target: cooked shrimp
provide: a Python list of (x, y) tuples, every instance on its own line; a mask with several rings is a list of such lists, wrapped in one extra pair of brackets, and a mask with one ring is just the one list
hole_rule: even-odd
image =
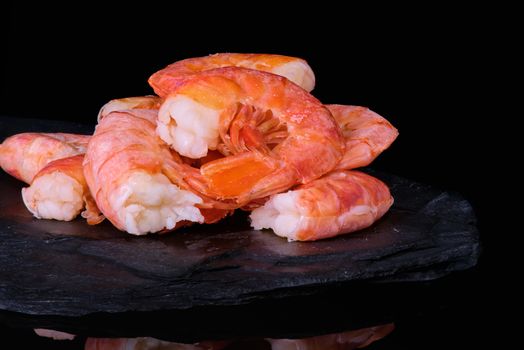
[(364, 107), (340, 105), (326, 105), (341, 128), (346, 141), (346, 150), (342, 159), (336, 169), (352, 169), (369, 165), (377, 156), (391, 145), (398, 135), (398, 131), (387, 120), (376, 113)]
[(37, 173), (29, 187), (22, 189), (22, 195), (24, 203), (30, 212), (36, 217), (40, 219), (52, 219), (65, 221), (69, 221), (75, 218), (84, 209), (82, 213), (82, 217), (86, 218), (88, 223), (92, 225), (96, 224), (102, 221), (103, 217), (100, 213), (88, 189), (83, 173), (82, 163), (84, 156), (82, 155), (75, 156), (56, 160), (49, 163)]
[(379, 180), (369, 175), (356, 171), (334, 171), (317, 180), (301, 186), (291, 191), (274, 195), (261, 207), (254, 210), (250, 216), (252, 226), (256, 229), (270, 228), (278, 235), (286, 238), (291, 241), (308, 241), (317, 240), (355, 231), (368, 227), (384, 215), (393, 203), (393, 199), (387, 186)]
[(82, 165), (83, 156), (90, 136), (73, 134), (29, 133), (23, 133), (8, 138), (0, 147), (0, 163), (7, 172), (21, 180), (27, 182), (30, 186), (22, 189), (22, 197), (27, 208), (37, 218), (51, 219), (69, 221), (73, 219), (85, 208), (81, 215), (91, 224), (96, 224), (104, 220), (87, 188), (83, 174)]
[(217, 68), (230, 67), (241, 67), (264, 71), (279, 75), (285, 77), (309, 92), (314, 89), (315, 81), (315, 77), (312, 70), (305, 60), (293, 57), (279, 55), (265, 54), (253, 54), (221, 53), (202, 57), (186, 59), (176, 62), (153, 74), (149, 79), (149, 83), (159, 96), (165, 97), (187, 78), (204, 71)]
[(85, 153), (86, 146), (91, 136), (62, 133), (21, 133), (7, 138), (0, 146), (0, 165), (6, 172), (20, 180), (30, 184), (33, 178), (45, 165), (54, 160), (73, 156)]
[[(156, 111), (140, 109), (109, 113), (100, 121), (88, 146), (84, 162), (84, 173), (89, 188), (100, 210), (116, 227), (129, 233), (138, 235), (174, 229), (189, 222), (213, 222), (217, 220), (217, 211), (223, 216), (229, 212), (210, 206), (202, 213), (196, 205), (205, 206), (204, 200), (191, 191), (186, 179), (190, 177), (192, 171), (198, 174), (198, 170), (188, 166), (158, 138), (155, 132)], [(207, 214), (211, 217), (208, 221), (204, 219)]]
[(107, 115), (115, 111), (119, 111), (131, 109), (154, 109), (158, 110), (160, 103), (160, 98), (156, 96), (150, 96), (129, 97), (127, 98), (115, 99), (108, 102), (100, 109), (97, 119), (98, 122)]
[(244, 204), (253, 199), (259, 198), (285, 190), (298, 183), (307, 183), (330, 171), (339, 163), (344, 151), (344, 140), (340, 130), (330, 112), (314, 97), (288, 80), (279, 76), (256, 70), (234, 67), (228, 67), (203, 72), (182, 84), (167, 97), (159, 110), (157, 132), (161, 138), (182, 155), (192, 158), (205, 157), (209, 149), (217, 149), (229, 156), (204, 164), (199, 170), (217, 198), (232, 199)]

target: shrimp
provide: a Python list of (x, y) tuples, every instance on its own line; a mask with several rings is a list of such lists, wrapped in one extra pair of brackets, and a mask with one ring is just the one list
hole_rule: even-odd
[[(354, 231), (369, 226), (386, 212), (392, 203), (392, 199), (386, 186), (377, 180), (369, 176), (354, 177), (354, 172), (338, 172), (315, 181), (306, 186), (284, 194), (275, 195), (261, 208), (252, 213), (252, 223), (255, 228), (270, 227), (274, 229), (277, 234), (287, 237), (291, 240), (314, 240)], [(388, 148), (398, 135), (398, 132), (386, 119), (364, 107), (337, 105), (326, 105), (339, 125), (345, 137), (346, 145), (344, 156), (335, 169), (340, 170), (351, 169), (368, 165), (384, 150)], [(365, 201), (367, 197), (369, 213), (373, 213), (373, 207), (379, 208), (373, 215), (349, 215), (350, 211), (354, 209), (354, 202)], [(326, 197), (333, 201), (327, 207), (324, 202), (320, 202), (321, 192), (326, 191), (332, 195)], [(254, 202), (244, 208), (251, 209), (256, 208), (262, 204)], [(323, 204), (317, 208), (314, 203), (315, 194), (319, 196), (319, 202)], [(372, 201), (373, 195), (379, 195), (381, 199)], [(356, 189), (365, 190), (359, 194)], [(341, 210), (337, 215), (336, 210)], [(303, 191), (307, 186), (307, 192)], [(342, 186), (345, 182), (347, 187)]]
[(315, 81), (315, 77), (312, 70), (305, 60), (293, 57), (279, 55), (265, 54), (253, 54), (221, 53), (202, 57), (186, 59), (178, 61), (155, 73), (149, 79), (149, 83), (160, 97), (165, 97), (179, 85), (184, 80), (200, 72), (216, 68), (231, 67), (241, 67), (264, 71), (279, 75), (285, 77), (309, 92), (314, 89)]
[(87, 220), (88, 224), (92, 225), (100, 223), (104, 218), (100, 213), (88, 189), (83, 173), (82, 163), (85, 156), (81, 155), (55, 160), (49, 163), (37, 173), (29, 187), (22, 189), (22, 196), (24, 203), (30, 212), (36, 217), (40, 219), (52, 219), (65, 221), (69, 221), (75, 218), (85, 208), (81, 215)]
[(352, 169), (369, 165), (377, 156), (391, 145), (398, 135), (398, 131), (387, 120), (376, 113), (364, 107), (339, 105), (326, 105), (341, 128), (346, 141), (346, 150), (342, 159), (336, 169)]
[(119, 111), (131, 109), (151, 109), (158, 110), (160, 103), (160, 98), (156, 96), (149, 95), (147, 96), (129, 97), (125, 98), (117, 99), (112, 100), (106, 103), (100, 110), (97, 117), (97, 121), (100, 122), (102, 118), (114, 111)]
[[(100, 210), (118, 229), (137, 235), (172, 230), (190, 222), (214, 222), (227, 215), (228, 211), (206, 206), (203, 198), (193, 192), (185, 179), (192, 177), (192, 172), (198, 174), (198, 170), (184, 164), (178, 155), (170, 150), (168, 146), (161, 141), (155, 133), (155, 123), (158, 113), (154, 110), (137, 109), (113, 112), (101, 119), (89, 143), (83, 165), (87, 184)], [(203, 205), (202, 213), (196, 205)], [(211, 219), (206, 220), (207, 214)]]
[(86, 147), (89, 140), (90, 136), (64, 133), (21, 133), (7, 138), (0, 146), (0, 165), (7, 173), (24, 182), (30, 184), (35, 176), (45, 165), (54, 160), (73, 156), (85, 153)]
[(286, 238), (290, 241), (313, 241), (355, 231), (368, 227), (384, 215), (394, 202), (387, 186), (379, 180), (367, 174), (358, 171), (338, 170), (330, 173), (319, 179), (298, 187), (291, 191), (274, 195), (262, 206), (252, 211), (250, 217), (252, 226), (256, 229), (271, 228), (278, 235)]
[(24, 203), (30, 212), (37, 218), (53, 219), (67, 221), (74, 219), (83, 209), (82, 216), (87, 219), (89, 224), (96, 224), (104, 220), (87, 188), (82, 171), (82, 159), (90, 136), (72, 134), (52, 133), (24, 133), (8, 137), (0, 147), (0, 164), (8, 173), (31, 185), (22, 189), (22, 196)]
[(180, 85), (166, 98), (159, 111), (157, 123), (157, 132), (162, 139), (183, 156), (194, 158), (205, 157), (208, 151), (217, 149), (228, 156), (203, 164), (199, 171), (212, 191), (209, 195), (219, 199), (231, 199), (244, 204), (252, 200), (286, 190), (298, 183), (310, 182), (335, 168), (341, 159), (345, 148), (343, 135), (330, 112), (319, 101), (304, 90), (283, 77), (256, 70), (234, 67), (227, 67), (202, 72)]

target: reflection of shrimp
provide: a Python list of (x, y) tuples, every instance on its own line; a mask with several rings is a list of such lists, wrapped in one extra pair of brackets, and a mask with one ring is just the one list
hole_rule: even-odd
[(301, 339), (268, 339), (271, 345), (271, 350), (350, 350), (363, 348), (376, 341), (384, 337), (393, 331), (395, 327), (393, 323), (383, 325), (365, 328), (338, 333), (317, 336)]
[[(337, 333), (314, 336), (300, 339), (272, 339), (274, 338), (263, 339), (251, 338), (247, 344), (233, 340), (210, 341), (206, 341), (193, 344), (184, 344), (164, 341), (149, 337), (133, 338), (88, 338), (85, 345), (85, 350), (191, 350), (218, 350), (226, 348), (243, 349), (249, 348), (277, 350), (350, 350), (365, 347), (374, 342), (386, 336), (394, 330), (394, 324), (388, 324)], [(50, 335), (46, 336), (57, 336), (51, 331), (47, 331)], [(55, 332), (60, 336), (64, 337), (62, 332)]]
[(9, 174), (29, 184), (33, 178), (45, 165), (54, 160), (77, 155), (85, 153), (85, 150), (90, 137), (86, 135), (81, 135), (61, 133), (22, 133), (7, 138), (0, 146), (0, 166)]
[(22, 189), (22, 195), (25, 205), (34, 216), (38, 218), (62, 220), (69, 221), (73, 219), (85, 208), (85, 210), (82, 214), (89, 224), (97, 224), (103, 220), (87, 187), (83, 173), (82, 165), (83, 155), (80, 155), (52, 161), (37, 173), (29, 187)]
[(283, 76), (308, 91), (313, 90), (315, 83), (314, 73), (306, 61), (298, 58), (280, 55), (260, 54), (246, 54), (224, 53), (211, 55), (204, 57), (192, 58), (183, 60), (176, 62), (153, 74), (149, 79), (150, 84), (158, 95), (165, 97), (181, 83), (185, 79), (197, 73), (211, 69), (227, 67), (241, 67), (264, 71)]
[(264, 72), (244, 68), (228, 67), (203, 72), (182, 84), (166, 98), (159, 111), (157, 131), (161, 138), (184, 156), (198, 158), (205, 156), (209, 149), (227, 150), (230, 156), (206, 163), (201, 168), (202, 174), (217, 198), (232, 198), (241, 203), (285, 190), (297, 183), (306, 183), (319, 177), (333, 169), (341, 159), (344, 149), (344, 140), (338, 126), (330, 113), (317, 99), (285, 78)]
[(270, 228), (279, 236), (286, 237), (291, 241), (296, 240), (304, 241), (321, 239), (355, 231), (369, 226), (383, 215), (393, 203), (388, 187), (381, 181), (373, 177), (357, 171), (334, 171), (328, 175), (288, 192), (274, 195), (261, 207), (254, 210), (251, 214), (252, 225), (255, 229)]
[(138, 338), (87, 338), (84, 350), (165, 350), (220, 350), (226, 347), (231, 342), (227, 341), (206, 341), (194, 344), (188, 344), (169, 342), (149, 337), (142, 337)]
[(387, 120), (376, 113), (364, 107), (337, 105), (326, 105), (341, 128), (346, 140), (346, 151), (342, 159), (336, 169), (352, 169), (369, 165), (380, 153), (389, 147), (398, 135), (398, 131)]
[(119, 111), (131, 109), (154, 109), (158, 110), (160, 103), (160, 98), (156, 96), (140, 96), (138, 97), (132, 97), (117, 99), (112, 100), (106, 103), (100, 110), (97, 119), (98, 122), (107, 115), (115, 111)]
[[(195, 205), (203, 203), (202, 199), (188, 190), (184, 179), (187, 175), (183, 169), (191, 169), (155, 135), (155, 124), (157, 111), (140, 109), (111, 113), (103, 118), (98, 125), (92, 138), (89, 143), (84, 162), (84, 173), (88, 185), (99, 208), (110, 221), (118, 228), (133, 234), (143, 234), (173, 229), (188, 221), (203, 222), (204, 216)], [(217, 213), (210, 208), (212, 220), (217, 221)], [(222, 211), (223, 216), (228, 212)]]
[(64, 332), (52, 330), (51, 329), (35, 328), (34, 331), (38, 336), (44, 337), (51, 338), (55, 340), (73, 340), (76, 336), (76, 335)]

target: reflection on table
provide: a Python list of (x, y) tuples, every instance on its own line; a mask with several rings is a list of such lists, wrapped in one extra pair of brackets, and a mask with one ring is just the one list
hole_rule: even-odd
[[(393, 331), (394, 327), (393, 323), (342, 332), (297, 339), (284, 339), (260, 338), (232, 340), (205, 341), (192, 344), (169, 342), (153, 338), (144, 337), (136, 338), (87, 338), (85, 344), (85, 350), (236, 350), (247, 349), (254, 350), (258, 349), (273, 350), (346, 350), (362, 348), (384, 337)], [(74, 335), (62, 332), (44, 329), (34, 329), (38, 335), (64, 341), (74, 339)]]

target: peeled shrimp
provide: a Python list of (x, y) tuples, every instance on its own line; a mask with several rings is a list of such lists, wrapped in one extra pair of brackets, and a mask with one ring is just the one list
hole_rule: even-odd
[(20, 180), (30, 184), (35, 176), (45, 165), (54, 160), (73, 156), (85, 153), (86, 147), (89, 140), (90, 136), (64, 133), (21, 133), (7, 138), (0, 146), (0, 165), (6, 172)]
[(344, 155), (336, 169), (352, 169), (369, 165), (379, 154), (391, 145), (398, 135), (398, 131), (387, 120), (376, 113), (364, 107), (340, 105), (326, 105), (339, 125), (345, 138), (345, 142), (346, 146)]
[(250, 215), (252, 227), (256, 229), (270, 228), (278, 235), (286, 238), (290, 241), (313, 241), (355, 231), (368, 227), (385, 214), (393, 203), (393, 199), (387, 186), (379, 180), (371, 176), (358, 171), (334, 171), (317, 180), (301, 186), (291, 191), (274, 195), (262, 206), (254, 210)]
[(209, 206), (201, 212), (197, 205), (205, 206), (204, 199), (192, 192), (185, 179), (191, 177), (191, 171), (198, 174), (198, 170), (184, 164), (178, 155), (170, 150), (168, 146), (159, 139), (155, 132), (156, 110), (137, 109), (110, 113), (100, 121), (88, 146), (84, 162), (84, 174), (90, 190), (103, 214), (118, 228), (129, 233), (138, 235), (174, 229), (189, 222), (215, 222), (229, 212)]
[(241, 67), (264, 71), (283, 76), (308, 91), (313, 90), (315, 83), (315, 77), (312, 70), (305, 60), (293, 57), (279, 55), (263, 54), (252, 54), (222, 53), (203, 57), (193, 58), (178, 61), (155, 73), (149, 79), (149, 83), (160, 97), (165, 97), (186, 79), (200, 72), (216, 68), (231, 67)]
[(40, 219), (52, 219), (65, 221), (69, 221), (73, 219), (85, 208), (81, 216), (87, 219), (88, 224), (94, 225), (102, 221), (103, 217), (100, 213), (88, 189), (83, 173), (82, 163), (84, 156), (80, 155), (71, 157), (55, 160), (49, 163), (37, 173), (29, 187), (22, 189), (22, 195), (24, 203), (30, 212), (36, 217)]
[(283, 77), (256, 70), (234, 67), (229, 67), (202, 72), (178, 87), (167, 97), (159, 110), (157, 132), (161, 138), (182, 155), (192, 158), (204, 157), (209, 150), (217, 149), (229, 156), (205, 163), (199, 170), (217, 199), (233, 199), (240, 203), (246, 203), (251, 200), (286, 190), (298, 183), (307, 183), (321, 176), (336, 167), (344, 152), (344, 139), (339, 128), (330, 112), (316, 99), (304, 90)]
[(136, 97), (130, 97), (112, 100), (106, 103), (100, 110), (97, 119), (98, 122), (107, 115), (115, 111), (119, 111), (131, 109), (150, 109), (158, 110), (160, 103), (160, 98), (156, 96), (140, 96)]

